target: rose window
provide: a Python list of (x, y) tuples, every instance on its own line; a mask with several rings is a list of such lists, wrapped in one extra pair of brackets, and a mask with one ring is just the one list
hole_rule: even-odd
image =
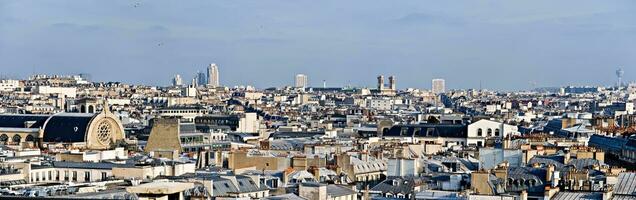
[(111, 123), (107, 122), (108, 121), (103, 121), (98, 125), (97, 134), (97, 138), (100, 143), (105, 144), (109, 143), (110, 140), (112, 136), (112, 130)]

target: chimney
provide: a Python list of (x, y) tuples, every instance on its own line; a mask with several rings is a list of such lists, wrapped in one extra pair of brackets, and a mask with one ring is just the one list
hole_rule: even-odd
[(528, 198), (528, 194), (526, 190), (523, 190), (520, 195), (520, 200), (527, 200)]
[(553, 175), (554, 175), (555, 167), (553, 164), (550, 164), (547, 168), (546, 179), (548, 182), (552, 181)]

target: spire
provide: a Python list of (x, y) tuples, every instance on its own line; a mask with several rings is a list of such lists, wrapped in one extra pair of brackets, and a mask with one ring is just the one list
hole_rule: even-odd
[(103, 108), (103, 113), (110, 113), (110, 109), (108, 103), (108, 99), (105, 98), (103, 101), (103, 106), (102, 104)]

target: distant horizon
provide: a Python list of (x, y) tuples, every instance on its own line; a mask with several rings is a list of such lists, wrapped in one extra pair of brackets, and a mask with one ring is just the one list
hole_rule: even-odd
[(495, 91), (522, 91), (540, 87), (559, 87), (567, 85), (613, 86), (617, 81), (615, 70), (622, 67), (624, 84), (636, 80), (636, 47), (636, 4), (632, 1), (553, 1), (541, 0), (529, 2), (505, 1), (501, 2), (463, 1), (446, 2), (414, 0), (395, 2), (371, 1), (299, 1), (291, 2), (275, 0), (253, 1), (190, 1), (186, 2), (156, 1), (131, 2), (126, 0), (100, 1), (43, 0), (37, 1), (0, 1), (0, 76), (27, 77), (31, 74), (67, 74), (78, 72), (91, 74), (93, 80), (160, 86), (168, 85), (175, 74), (180, 74), (185, 84), (189, 82), (198, 70), (203, 72), (210, 63), (218, 63), (221, 85), (250, 85), (261, 88), (294, 84), (294, 75), (300, 73), (308, 75), (309, 85), (322, 86), (322, 80), (327, 80), (327, 86), (347, 86), (373, 87), (378, 74), (397, 76), (397, 88), (431, 88), (431, 78), (444, 77), (448, 89), (483, 87)]
[[(559, 86), (539, 86), (532, 88), (523, 89), (515, 90), (503, 90), (481, 87), (482, 90), (502, 92), (525, 91), (540, 89), (553, 88), (553, 89), (569, 87), (594, 87), (613, 88), (618, 85), (582, 85), (566, 84)], [(84, 75), (92, 76), (91, 74), (85, 73), (56, 74), (45, 74), (40, 73), (34, 74), (21, 78), (8, 78), (0, 76), (0, 80), (4, 79), (23, 80), (27, 80), (33, 76), (38, 75), (56, 76), (61, 77), (66, 77), (85, 74)], [(130, 83), (125, 81), (109, 80), (102, 80), (98, 81), (92, 80), (87, 80), (94, 83), (101, 83), (116, 82), (125, 84), (149, 86), (152, 87), (168, 87), (172, 86), (170, 82), (162, 85), (157, 85), (138, 83)], [(263, 90), (264, 89), (275, 88), (294, 87), (293, 83), (287, 84), (288, 85), (268, 86), (259, 87), (245, 84), (233, 85), (226, 85), (221, 82), (220, 86), (225, 87), (231, 88), (238, 87), (248, 87), (248, 86)], [(354, 85), (327, 85), (326, 89), (327, 88), (350, 88), (363, 89), (361, 88), (373, 89), (377, 87), (377, 85), (368, 85), (364, 86)], [(420, 89), (431, 90), (431, 87), (397, 87), (398, 90), (415, 89)], [(446, 87), (447, 90), (467, 90), (474, 89), (478, 90), (480, 87), (458, 88), (452, 88)], [(627, 87), (631, 84), (636, 84), (636, 81), (623, 81), (623, 87)], [(323, 88), (323, 85), (317, 86), (307, 85), (309, 86), (305, 88)], [(183, 86), (191, 85), (191, 79), (187, 82), (183, 80)], [(430, 80), (436, 79), (440, 79), (447, 80), (443, 78), (434, 78)], [(400, 79), (396, 75), (396, 79)], [(303, 74), (309, 77), (309, 75)], [(399, 82), (396, 83), (399, 85)], [(183, 77), (184, 76), (180, 74)]]

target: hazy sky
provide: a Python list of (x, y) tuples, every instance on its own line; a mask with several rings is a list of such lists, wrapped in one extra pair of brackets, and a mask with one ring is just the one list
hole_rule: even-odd
[(166, 86), (174, 74), (181, 74), (187, 83), (199, 69), (203, 71), (210, 62), (220, 65), (221, 83), (225, 85), (252, 85), (262, 88), (272, 86), (292, 85), (295, 73), (308, 74), (310, 85), (321, 86), (324, 79), (328, 86), (374, 86), (377, 74), (396, 75), (398, 87), (430, 88), (432, 78), (445, 78), (449, 88), (477, 88), (481, 79), (484, 88), (501, 89), (528, 89), (533, 81), (539, 86), (615, 84), (615, 69), (623, 65), (626, 80), (636, 80), (636, 1), (585, 0), (563, 1), (425, 1), (321, 0), (179, 1), (150, 0), (130, 1), (53, 0), (49, 1), (0, 0), (0, 74), (23, 79), (34, 72), (56, 74), (90, 73), (95, 81), (116, 81)]

